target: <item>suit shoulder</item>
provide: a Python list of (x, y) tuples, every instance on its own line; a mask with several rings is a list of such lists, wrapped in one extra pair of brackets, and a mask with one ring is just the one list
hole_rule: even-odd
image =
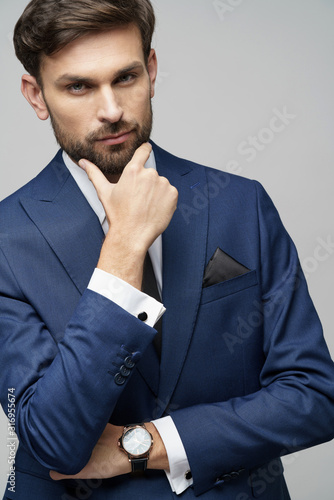
[(57, 175), (60, 181), (61, 174), (64, 180), (69, 173), (66, 168), (61, 159), (61, 150), (57, 154), (45, 168), (32, 179), (20, 188), (0, 202), (0, 228), (10, 228), (12, 224), (19, 224), (20, 216), (23, 212), (20, 200), (27, 198), (41, 198), (40, 194), (47, 188), (49, 190), (54, 191), (59, 183), (55, 182)]
[(33, 185), (35, 177), (26, 184), (0, 202), (0, 227), (4, 225), (9, 224), (16, 218), (19, 211), (21, 211), (20, 199), (26, 196), (30, 196), (33, 190)]
[(170, 167), (172, 169), (176, 170), (182, 174), (185, 174), (190, 171), (200, 171), (206, 175), (208, 189), (214, 190), (214, 184), (218, 188), (224, 189), (225, 196), (232, 195), (233, 197), (236, 192), (241, 196), (257, 195), (257, 190), (264, 191), (263, 187), (258, 181), (237, 175), (205, 165), (180, 157), (174, 155), (154, 145), (154, 150), (158, 167), (160, 162), (167, 163)]

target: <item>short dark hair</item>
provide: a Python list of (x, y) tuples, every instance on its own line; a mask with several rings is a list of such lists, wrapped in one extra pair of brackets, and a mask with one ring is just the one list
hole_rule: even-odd
[(89, 33), (103, 31), (125, 25), (134, 24), (139, 28), (141, 36), (145, 60), (148, 61), (155, 24), (154, 11), (150, 0), (32, 0), (25, 9), (15, 27), (14, 34), (14, 43), (16, 55), (27, 71), (39, 81), (42, 55), (52, 55), (73, 41)]

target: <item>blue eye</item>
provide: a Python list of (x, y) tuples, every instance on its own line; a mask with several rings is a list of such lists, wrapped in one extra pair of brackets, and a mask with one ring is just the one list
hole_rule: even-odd
[(74, 84), (72, 86), (73, 90), (78, 91), (82, 90), (83, 86), (83, 84), (79, 83)]
[(78, 82), (76, 83), (74, 83), (69, 86), (68, 89), (74, 93), (81, 93), (86, 90), (86, 85), (82, 83)]

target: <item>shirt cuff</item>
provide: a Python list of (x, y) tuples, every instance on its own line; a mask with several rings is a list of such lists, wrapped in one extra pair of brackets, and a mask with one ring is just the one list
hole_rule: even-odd
[(146, 313), (147, 317), (145, 323), (149, 326), (154, 327), (154, 325), (160, 318), (166, 310), (162, 304), (150, 296), (133, 287), (133, 286), (119, 278), (96, 267), (87, 288), (103, 296), (112, 301), (134, 316), (138, 317), (141, 313)]
[(190, 477), (190, 467), (184, 447), (176, 427), (171, 417), (167, 416), (157, 420), (152, 421), (160, 435), (166, 449), (169, 462), (169, 472), (165, 471), (167, 477), (173, 492), (174, 492), (178, 495), (182, 493), (193, 484), (193, 478), (186, 479), (186, 475)]

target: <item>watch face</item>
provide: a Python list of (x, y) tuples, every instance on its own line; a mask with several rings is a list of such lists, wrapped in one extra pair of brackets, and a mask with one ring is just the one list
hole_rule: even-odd
[(148, 452), (151, 446), (151, 437), (149, 432), (145, 429), (141, 427), (136, 427), (127, 431), (124, 435), (122, 441), (124, 449), (130, 454), (134, 456), (139, 456), (144, 454)]

